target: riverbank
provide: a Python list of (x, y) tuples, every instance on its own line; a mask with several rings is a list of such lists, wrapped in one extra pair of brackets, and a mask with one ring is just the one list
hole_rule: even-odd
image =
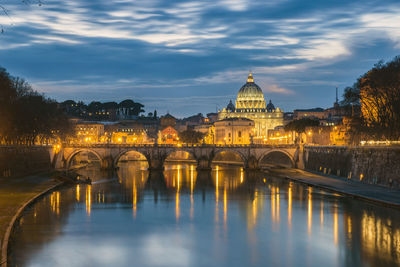
[(343, 194), (348, 196), (365, 200), (393, 207), (400, 208), (400, 190), (387, 188), (379, 185), (375, 185), (358, 182), (339, 177), (327, 176), (317, 174), (297, 169), (289, 169), (267, 168), (263, 170), (270, 174), (286, 179), (327, 190)]
[(52, 179), (48, 174), (39, 174), (17, 178), (0, 178), (0, 257), (0, 267), (7, 267), (7, 251), (8, 241), (13, 228), (14, 223), (21, 214), (26, 206), (42, 195), (62, 184), (62, 182)]

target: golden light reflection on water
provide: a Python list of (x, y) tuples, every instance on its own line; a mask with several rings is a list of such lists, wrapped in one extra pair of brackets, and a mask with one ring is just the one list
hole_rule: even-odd
[(133, 217), (136, 218), (137, 208), (137, 188), (135, 178), (134, 176), (132, 179), (132, 185), (133, 183), (132, 190), (132, 199), (133, 213)]
[(308, 221), (307, 226), (308, 224), (308, 235), (310, 236), (312, 232), (311, 233), (312, 229), (312, 188), (310, 187), (308, 187)]
[(191, 165), (190, 168), (190, 201), (190, 218), (193, 219), (194, 215), (194, 200), (193, 196), (194, 186), (194, 165)]
[(219, 221), (219, 167), (217, 164), (215, 173), (216, 171), (215, 177), (216, 175), (215, 188), (215, 203), (216, 201), (215, 208), (215, 222), (218, 223)]
[(55, 191), (57, 192), (53, 192), (50, 196), (50, 198), (51, 208), (52, 212), (58, 215), (60, 214), (60, 193), (59, 191)]
[(323, 229), (324, 217), (324, 210), (323, 199), (321, 199), (320, 210), (320, 219), (321, 229)]
[(76, 201), (79, 202), (80, 202), (80, 186), (81, 185), (77, 184), (76, 189)]
[(223, 201), (224, 207), (224, 228), (226, 231), (227, 223), (227, 204), (228, 206), (227, 190), (225, 186), (224, 189), (224, 194), (223, 198), (224, 202)]
[(257, 221), (257, 209), (258, 195), (257, 190), (254, 194), (254, 198), (252, 204), (253, 220), (253, 226), (255, 226)]
[(352, 225), (351, 218), (349, 215), (347, 218), (347, 229), (348, 239), (351, 240), (352, 238)]
[(91, 192), (92, 194), (91, 189), (92, 186), (91, 185), (87, 185), (86, 188), (86, 212), (89, 217), (90, 217), (91, 213)]
[(280, 202), (279, 187), (277, 187), (276, 190), (277, 195), (276, 196), (276, 221), (279, 226), (280, 218)]
[(272, 186), (271, 191), (271, 215), (272, 221), (274, 224), (276, 219), (275, 204), (275, 186)]
[(176, 200), (176, 206), (175, 211), (176, 217), (176, 221), (179, 221), (180, 213), (180, 202), (179, 196), (180, 191), (181, 173), (182, 169), (180, 164), (178, 164), (177, 167), (177, 181)]
[(289, 183), (288, 194), (288, 226), (290, 230), (292, 226), (292, 189), (293, 183), (291, 182)]
[[(215, 232), (215, 239), (221, 240), (222, 229), (226, 240), (230, 240), (232, 233), (226, 229), (236, 229), (230, 225), (243, 222), (247, 224), (244, 230), (252, 249), (257, 249), (260, 241), (258, 234), (260, 229), (265, 230), (266, 225), (272, 225), (272, 230), (278, 233), (294, 229), (303, 229), (307, 227), (308, 241), (328, 237), (326, 246), (333, 251), (337, 251), (345, 246), (346, 254), (356, 253), (363, 263), (370, 263), (369, 266), (387, 266), (377, 264), (378, 260), (393, 259), (400, 265), (400, 228), (397, 221), (384, 216), (379, 216), (373, 207), (366, 210), (348, 205), (333, 194), (320, 193), (320, 190), (310, 187), (306, 196), (307, 187), (294, 183), (275, 182), (274, 178), (258, 176), (253, 179), (241, 168), (232, 169), (223, 165), (216, 166), (213, 172), (208, 175), (201, 174), (202, 183), (196, 183), (197, 175), (194, 165), (176, 164), (167, 168), (162, 177), (167, 199), (173, 205), (169, 205), (170, 214), (173, 218), (175, 212), (176, 222), (180, 224), (185, 222), (185, 217), (190, 215), (192, 226), (197, 222), (193, 218), (204, 208), (195, 209), (195, 203), (203, 201), (206, 208), (208, 204), (210, 224)], [(121, 192), (106, 198), (111, 183), (88, 185), (76, 185), (75, 192), (69, 195), (70, 200), (75, 203), (82, 201), (81, 206), (85, 203), (87, 216), (91, 216), (91, 202), (105, 203), (105, 199), (109, 202), (116, 198), (127, 203), (132, 204), (133, 214), (137, 218), (136, 222), (140, 221), (141, 216), (149, 216), (141, 213), (137, 209), (143, 201), (148, 201), (148, 197), (143, 197), (145, 190), (153, 190), (153, 184), (147, 188), (147, 172), (127, 171), (122, 169), (121, 172), (126, 172), (120, 178), (125, 195), (120, 197)], [(46, 201), (54, 217), (62, 218), (64, 213), (63, 206), (69, 199), (61, 192), (53, 192)], [(270, 205), (270, 217), (263, 215), (263, 205)], [(33, 219), (40, 221), (41, 215), (35, 210)], [(281, 225), (280, 214), (284, 222), (287, 211), (287, 229), (285, 223)], [(206, 192), (205, 196), (202, 200), (201, 192)], [(318, 212), (320, 216), (320, 224), (318, 224)], [(223, 199), (219, 199), (220, 193), (223, 194)], [(92, 216), (91, 221), (97, 216)]]
[(333, 235), (334, 243), (337, 247), (338, 243), (338, 215), (337, 206), (335, 203), (333, 214)]
[(393, 228), (391, 220), (384, 220), (377, 218), (371, 213), (364, 211), (362, 215), (361, 224), (362, 229), (361, 236), (363, 243), (367, 245), (364, 248), (369, 256), (376, 254), (380, 255), (383, 258), (389, 258), (394, 257), (399, 265), (400, 263), (400, 228)]

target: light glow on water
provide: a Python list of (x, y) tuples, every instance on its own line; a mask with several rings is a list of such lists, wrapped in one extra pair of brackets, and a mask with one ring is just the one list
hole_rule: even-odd
[(143, 168), (140, 162), (128, 162), (121, 165), (117, 174), (110, 177), (99, 170), (88, 169), (94, 185), (79, 185), (65, 188), (50, 194), (33, 205), (23, 216), (10, 244), (10, 266), (79, 266), (279, 266), (398, 266), (400, 262), (400, 216), (399, 211), (348, 198), (270, 176), (248, 173), (239, 167), (217, 166), (210, 172), (197, 172), (194, 165), (184, 163), (167, 165), (163, 173), (150, 173)]

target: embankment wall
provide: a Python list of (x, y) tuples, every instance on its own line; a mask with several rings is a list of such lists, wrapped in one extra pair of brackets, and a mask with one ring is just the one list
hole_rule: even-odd
[(394, 188), (400, 189), (400, 146), (394, 147), (356, 147), (334, 146), (305, 146), (303, 152), (304, 166), (306, 170), (315, 171), (323, 173), (347, 178), (353, 180), (360, 181), (371, 184), (376, 184)]
[(49, 149), (45, 147), (36, 147), (14, 146), (0, 146), (0, 177), (11, 177), (28, 175), (37, 172), (49, 170), (51, 166), (50, 159)]

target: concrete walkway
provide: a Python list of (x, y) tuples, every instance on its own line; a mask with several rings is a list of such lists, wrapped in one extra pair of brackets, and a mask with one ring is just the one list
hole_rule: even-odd
[(6, 266), (7, 251), (7, 246), (9, 235), (11, 234), (12, 226), (25, 206), (35, 199), (36, 197), (61, 184), (62, 183), (44, 175), (33, 175), (35, 176), (30, 176), (18, 178), (0, 178), (0, 253), (0, 267)]
[(268, 173), (291, 180), (320, 188), (337, 192), (358, 198), (400, 208), (400, 190), (391, 189), (383, 186), (367, 184), (360, 182), (353, 181), (338, 177), (328, 176), (321, 175), (297, 169), (268, 169)]

